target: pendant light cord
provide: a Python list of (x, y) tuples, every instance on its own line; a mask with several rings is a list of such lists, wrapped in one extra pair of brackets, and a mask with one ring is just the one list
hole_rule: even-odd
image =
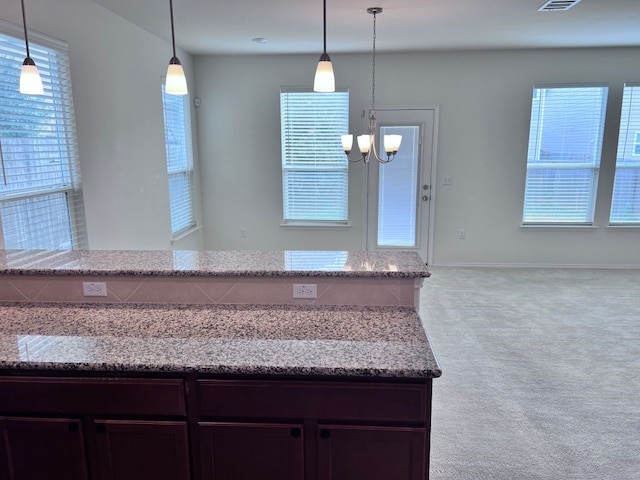
[(373, 50), (372, 71), (372, 109), (375, 113), (375, 78), (376, 56), (376, 14), (374, 11), (373, 16), (374, 20), (373, 21)]
[(326, 39), (327, 35), (326, 34), (326, 0), (323, 0), (323, 37), (324, 45), (323, 52), (325, 55), (327, 50), (326, 47)]
[(22, 10), (23, 21), (26, 50), (26, 54), (27, 58), (30, 58), (30, 54), (29, 47), (27, 32), (26, 19), (25, 11), (24, 0), (21, 0)]
[(173, 9), (172, 0), (169, 0), (170, 6), (171, 27), (172, 39), (173, 57), (176, 57), (175, 39), (174, 28)]

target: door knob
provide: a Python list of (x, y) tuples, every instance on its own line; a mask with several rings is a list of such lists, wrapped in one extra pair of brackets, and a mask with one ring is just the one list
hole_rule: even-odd
[(422, 197), (423, 202), (424, 201), (425, 201), (429, 200), (429, 196), (425, 195)]

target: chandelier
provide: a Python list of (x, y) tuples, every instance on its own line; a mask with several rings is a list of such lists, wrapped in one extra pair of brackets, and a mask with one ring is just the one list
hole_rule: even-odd
[(343, 148), (347, 157), (350, 161), (355, 162), (362, 160), (367, 164), (372, 157), (381, 163), (388, 163), (393, 160), (401, 144), (402, 135), (384, 135), (383, 142), (386, 158), (379, 156), (376, 145), (376, 138), (377, 120), (375, 116), (375, 78), (376, 56), (376, 16), (384, 10), (379, 7), (369, 7), (366, 12), (373, 15), (373, 44), (372, 77), (372, 100), (369, 121), (369, 134), (361, 135), (357, 136), (357, 141), (361, 156), (355, 159), (349, 157), (353, 143), (353, 134), (342, 135), (341, 139)]

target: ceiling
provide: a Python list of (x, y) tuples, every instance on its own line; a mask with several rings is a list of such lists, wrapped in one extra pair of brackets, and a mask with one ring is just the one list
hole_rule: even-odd
[[(384, 11), (377, 16), (377, 34), (376, 47), (378, 51), (411, 51), (613, 46), (640, 46), (640, 0), (580, 0), (566, 11), (537, 11), (548, 0), (327, 0), (327, 53), (366, 52), (371, 50), (373, 17), (365, 11), (369, 7), (382, 7)], [(321, 53), (323, 39), (322, 0), (173, 0), (176, 44), (191, 54), (250, 54)], [(170, 42), (169, 0), (90, 0), (149, 32)], [(258, 37), (267, 38), (267, 43), (256, 43), (251, 40)]]

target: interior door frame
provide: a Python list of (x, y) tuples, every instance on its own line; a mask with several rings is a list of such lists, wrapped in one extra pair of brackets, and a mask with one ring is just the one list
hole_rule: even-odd
[[(427, 105), (393, 105), (377, 106), (374, 111), (379, 112), (410, 111), (432, 111), (433, 115), (432, 140), (431, 145), (426, 145), (423, 141), (421, 146), (422, 150), (421, 155), (429, 151), (431, 155), (431, 169), (429, 177), (429, 191), (428, 222), (427, 257), (424, 261), (428, 264), (433, 263), (434, 233), (435, 217), (436, 183), (438, 140), (439, 114), (439, 104), (429, 104)], [(363, 236), (362, 240), (363, 250), (369, 250), (369, 244), (370, 228), (369, 221), (370, 217), (369, 213), (370, 195), (371, 190), (370, 185), (370, 169), (376, 160), (372, 159), (366, 167), (366, 171), (363, 177), (363, 188), (364, 194), (363, 203)], [(365, 119), (369, 118), (372, 108), (370, 105), (365, 112)]]

